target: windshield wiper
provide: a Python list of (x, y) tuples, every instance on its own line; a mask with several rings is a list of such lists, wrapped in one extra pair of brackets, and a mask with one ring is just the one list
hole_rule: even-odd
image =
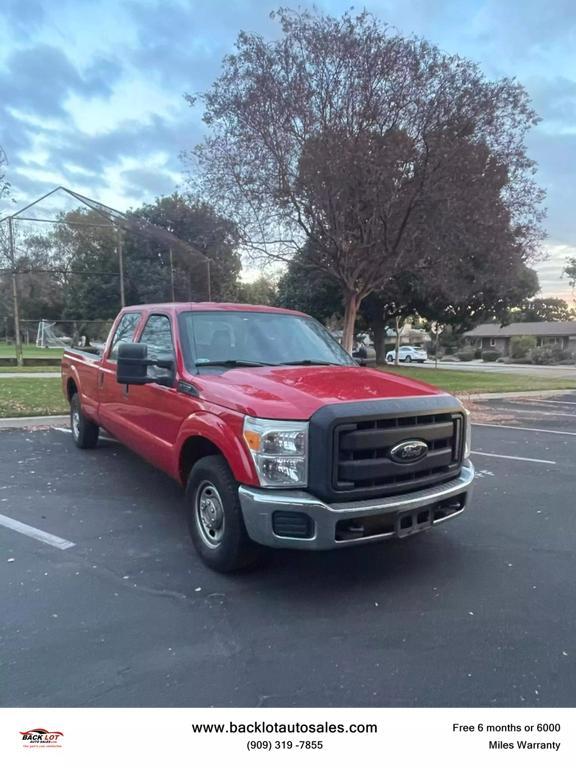
[(303, 359), (299, 360), (288, 361), (275, 364), (282, 366), (297, 366), (302, 365), (311, 366), (320, 365), (324, 366), (337, 365), (341, 365), (334, 362), (329, 362), (324, 360), (308, 359)]
[(238, 360), (230, 359), (228, 360), (201, 360), (195, 362), (196, 367), (262, 367), (269, 364), (257, 361)]

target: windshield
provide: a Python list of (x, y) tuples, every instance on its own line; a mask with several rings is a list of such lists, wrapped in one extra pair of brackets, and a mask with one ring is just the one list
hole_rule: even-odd
[(308, 365), (315, 364), (355, 366), (356, 362), (348, 355), (321, 324), (309, 317), (269, 312), (237, 311), (209, 311), (205, 312), (185, 312), (180, 315), (180, 327), (186, 365), (191, 368), (199, 366), (248, 366), (256, 364), (267, 365)]

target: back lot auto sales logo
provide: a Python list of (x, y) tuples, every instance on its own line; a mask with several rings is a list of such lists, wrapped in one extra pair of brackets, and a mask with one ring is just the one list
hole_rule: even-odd
[(62, 745), (61, 740), (63, 736), (63, 733), (59, 731), (49, 731), (43, 728), (37, 728), (26, 731), (20, 732), (22, 738), (23, 746), (28, 748), (45, 747), (61, 747)]

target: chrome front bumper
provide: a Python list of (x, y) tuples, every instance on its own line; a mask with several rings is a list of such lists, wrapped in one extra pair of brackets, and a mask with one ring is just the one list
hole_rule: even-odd
[[(465, 461), (458, 477), (446, 483), (420, 491), (385, 498), (354, 502), (328, 504), (304, 491), (288, 491), (259, 489), (240, 485), (239, 496), (247, 533), (252, 540), (269, 547), (321, 550), (410, 535), (424, 530), (461, 514), (470, 500), (474, 469), (470, 461)], [(301, 519), (304, 514), (310, 519), (309, 535), (302, 537), (278, 534), (274, 517), (275, 513), (295, 513)]]

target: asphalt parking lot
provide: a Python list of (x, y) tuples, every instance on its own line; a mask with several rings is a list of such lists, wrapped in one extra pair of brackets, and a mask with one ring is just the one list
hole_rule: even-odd
[(208, 571), (197, 558), (188, 539), (180, 488), (113, 441), (103, 441), (97, 451), (78, 451), (65, 431), (46, 429), (0, 432), (0, 514), (52, 535), (42, 541), (0, 523), (0, 707), (55, 706), (401, 706), (576, 706), (575, 586), (576, 558), (576, 393), (542, 399), (491, 400), (474, 405), (474, 460), (478, 475), (473, 503), (463, 516), (426, 534), (394, 542), (324, 553), (275, 552), (259, 570), (231, 578)]

